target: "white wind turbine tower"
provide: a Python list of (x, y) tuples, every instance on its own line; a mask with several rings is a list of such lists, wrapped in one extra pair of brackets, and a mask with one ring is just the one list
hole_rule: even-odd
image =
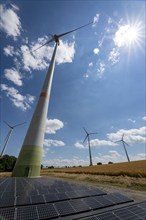
[(93, 165), (92, 160), (91, 148), (90, 143), (90, 135), (99, 134), (97, 132), (95, 133), (88, 133), (86, 129), (84, 128), (83, 128), (86, 134), (86, 136), (83, 142), (83, 144), (86, 140), (87, 138), (88, 142), (89, 152), (90, 166), (92, 166)]
[(84, 27), (94, 22), (91, 22), (87, 24), (72, 30), (59, 35), (51, 35), (52, 38), (42, 45), (35, 50), (35, 51), (48, 44), (52, 42), (55, 42), (54, 52), (53, 53), (48, 70), (42, 89), (40, 93), (39, 99), (36, 107), (31, 121), (26, 135), (20, 152), (16, 163), (12, 173), (12, 176), (16, 177), (21, 176), (21, 177), (25, 176), (30, 177), (36, 176), (40, 176), (40, 171), (42, 156), (43, 143), (44, 139), (46, 122), (48, 109), (50, 95), (51, 91), (51, 87), (53, 78), (55, 63), (55, 59), (56, 55), (57, 47), (59, 44), (59, 39), (64, 36), (68, 34)]
[(130, 162), (130, 161), (126, 147), (126, 145), (129, 146), (124, 140), (124, 133), (122, 136), (122, 139), (118, 141), (117, 141), (114, 143), (122, 142), (126, 155), (128, 162)]
[(5, 139), (5, 143), (1, 153), (0, 155), (0, 159), (2, 157), (7, 145), (8, 145), (8, 143), (10, 139), (12, 133), (15, 127), (23, 125), (25, 123), (26, 123), (26, 122), (18, 124), (17, 124), (13, 126), (12, 126), (5, 121), (4, 122), (10, 129), (8, 132), (8, 133)]

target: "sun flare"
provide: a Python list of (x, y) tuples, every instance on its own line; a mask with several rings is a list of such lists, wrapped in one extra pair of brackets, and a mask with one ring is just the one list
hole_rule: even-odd
[(140, 27), (137, 23), (137, 25), (133, 25), (128, 24), (120, 26), (118, 30), (115, 34), (115, 36), (114, 40), (115, 44), (119, 47), (126, 46), (131, 46), (133, 44), (138, 44), (138, 43), (140, 40)]

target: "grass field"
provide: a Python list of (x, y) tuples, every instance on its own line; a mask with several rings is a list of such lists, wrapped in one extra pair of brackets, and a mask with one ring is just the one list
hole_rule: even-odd
[(146, 160), (141, 160), (143, 161), (135, 161), (129, 162), (119, 163), (104, 165), (86, 166), (82, 167), (64, 168), (47, 169), (43, 169), (41, 173), (43, 175), (47, 174), (49, 172), (69, 173), (76, 174), (84, 174), (101, 175), (116, 176), (120, 176), (139, 177), (146, 177)]
[(123, 163), (119, 163), (107, 165), (86, 166), (82, 167), (66, 168), (43, 169), (41, 171), (41, 176), (51, 176), (55, 177), (71, 179), (79, 181), (84, 181), (91, 182), (97, 184), (105, 184), (123, 187), (129, 188), (137, 190), (146, 190), (146, 160), (142, 160), (144, 161), (133, 161), (129, 163), (127, 162)]

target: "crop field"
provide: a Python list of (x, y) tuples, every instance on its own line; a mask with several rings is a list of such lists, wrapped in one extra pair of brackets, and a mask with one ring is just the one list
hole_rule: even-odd
[(80, 174), (84, 174), (101, 175), (116, 176), (120, 176), (139, 177), (146, 177), (146, 160), (142, 160), (140, 161), (136, 161), (120, 163), (116, 163), (114, 164), (89, 166), (79, 167), (61, 168), (48, 169), (44, 169), (41, 171), (41, 175), (44, 175), (50, 172), (61, 173)]

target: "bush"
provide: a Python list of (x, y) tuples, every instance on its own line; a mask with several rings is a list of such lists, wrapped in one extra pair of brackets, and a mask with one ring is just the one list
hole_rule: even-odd
[(102, 165), (102, 163), (100, 162), (98, 162), (97, 165)]
[(114, 163), (110, 161), (109, 163), (108, 161), (108, 164), (112, 164)]
[(6, 172), (4, 171), (12, 172), (13, 169), (15, 165), (17, 158), (14, 156), (4, 155), (4, 157), (3, 155), (1, 159), (0, 157), (0, 171)]

